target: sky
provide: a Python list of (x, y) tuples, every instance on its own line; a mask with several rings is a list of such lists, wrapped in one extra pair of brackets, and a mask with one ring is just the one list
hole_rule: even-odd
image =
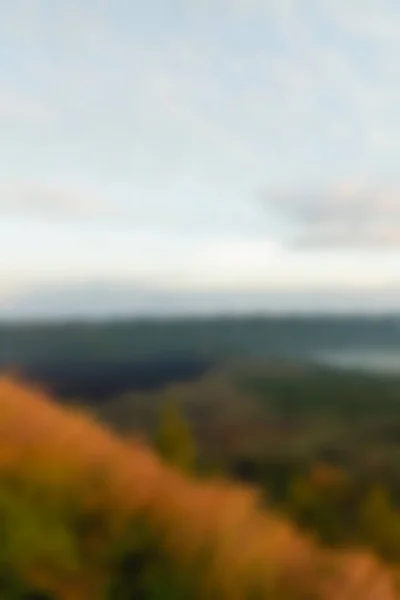
[(400, 38), (400, 6), (397, 0), (146, 0), (1, 0), (0, 15), (0, 305), (53, 286), (78, 289), (87, 285), (130, 286), (184, 291), (270, 291), (296, 295), (323, 289), (334, 294), (377, 294), (400, 288)]

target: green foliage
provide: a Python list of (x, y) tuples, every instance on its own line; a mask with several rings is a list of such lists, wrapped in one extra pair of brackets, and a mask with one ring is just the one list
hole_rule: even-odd
[(30, 496), (30, 489), (26, 488), (23, 492), (10, 489), (3, 485), (0, 489), (0, 556), (2, 565), (10, 565), (22, 569), (33, 563), (46, 563), (58, 569), (73, 571), (78, 568), (78, 558), (76, 542), (72, 531), (66, 522), (60, 519), (60, 514), (42, 502), (38, 502)]
[[(210, 600), (210, 596), (200, 596), (201, 583), (204, 579), (203, 563), (182, 564), (166, 550), (161, 527), (157, 528), (152, 520), (142, 514), (132, 523), (117, 516), (127, 494), (124, 473), (132, 468), (132, 455), (127, 454), (126, 463), (119, 464), (120, 452), (113, 467), (120, 474), (114, 504), (108, 502), (106, 473), (96, 466), (108, 453), (99, 448), (96, 435), (93, 443), (89, 440), (85, 450), (90, 458), (90, 477), (75, 478), (67, 469), (70, 446), (66, 444), (64, 463), (59, 465), (46, 456), (46, 468), (24, 468), (19, 477), (17, 465), (12, 478), (6, 468), (0, 479), (0, 598), (11, 600), (65, 600), (54, 585), (33, 586), (27, 573), (32, 567), (42, 569), (61, 582), (104, 577), (103, 593), (82, 592), (78, 599), (109, 600)], [(395, 401), (398, 382), (379, 382), (360, 377), (335, 378), (320, 374), (315, 376), (270, 378), (258, 383), (257, 393), (265, 402), (267, 422), (270, 410), (276, 427), (281, 435), (279, 444), (274, 438), (273, 452), (260, 452), (255, 469), (246, 469), (267, 487), (276, 506), (328, 545), (367, 546), (391, 562), (400, 562), (400, 518), (399, 501), (393, 492), (389, 477), (381, 476), (386, 486), (369, 485), (375, 476), (362, 466), (378, 447), (385, 459), (394, 451), (384, 435), (389, 431), (395, 434), (400, 411)], [(180, 409), (177, 397), (165, 401), (154, 440), (158, 452), (169, 462), (188, 472), (197, 471), (197, 451), (189, 425)], [(145, 462), (136, 472), (145, 474), (142, 480), (133, 478), (129, 493), (144, 492), (138, 504), (148, 495), (140, 486), (152, 489), (153, 481)], [(327, 447), (342, 452), (346, 459), (341, 467), (321, 463), (320, 456)], [(282, 593), (266, 595), (264, 580), (260, 591), (253, 589), (239, 600), (265, 597), (283, 599)], [(210, 502), (207, 509), (198, 511), (205, 531), (217, 504)], [(173, 537), (175, 542), (185, 535), (185, 523), (177, 515), (168, 522), (178, 525)], [(151, 501), (160, 504), (160, 522), (165, 517), (164, 506), (171, 510), (161, 494)], [(29, 441), (34, 431), (29, 420), (25, 422), (25, 434)], [(75, 437), (75, 427), (71, 427), (71, 437), (86, 445), (85, 429), (81, 438)], [(8, 440), (4, 438), (4, 455), (8, 456)], [(17, 427), (17, 444), (24, 432)], [(294, 461), (293, 456), (300, 447), (304, 450)], [(185, 486), (177, 492), (179, 500), (185, 492)], [(196, 507), (197, 497), (189, 496)], [(171, 504), (180, 510), (180, 501)], [(228, 395), (226, 408), (233, 398)], [(250, 581), (248, 589), (256, 588)]]
[[(160, 538), (154, 534), (145, 517), (136, 518), (134, 524), (127, 523), (122, 530), (111, 531), (113, 515), (108, 508), (85, 507), (72, 499), (69, 505), (54, 504), (52, 509), (47, 501), (38, 502), (37, 485), (30, 486), (23, 482), (13, 487), (2, 481), (0, 487), (0, 598), (7, 600), (52, 600), (61, 597), (45, 590), (35, 590), (26, 578), (26, 573), (37, 566), (54, 576), (73, 577), (87, 570), (96, 572), (103, 567), (110, 573), (109, 582), (104, 598), (112, 600), (190, 600), (195, 598), (195, 579), (189, 571), (182, 572), (163, 548)], [(96, 550), (89, 542), (95, 533), (100, 543), (100, 549)]]
[(308, 356), (314, 356), (322, 349), (340, 350), (345, 347), (364, 347), (399, 348), (400, 335), (395, 318), (396, 327), (390, 318), (352, 317), (273, 317), (259, 316), (239, 317), (226, 317), (131, 320), (99, 323), (91, 322), (80, 324), (1, 324), (0, 333), (4, 347), (23, 362), (28, 360), (68, 362), (71, 358), (81, 361), (104, 361), (141, 359), (145, 357), (174, 356), (200, 356), (219, 359), (279, 356), (303, 359)]
[(173, 562), (163, 548), (161, 540), (152, 531), (143, 519), (128, 526), (124, 536), (118, 542), (117, 550), (113, 553), (112, 569), (113, 575), (107, 593), (108, 600), (190, 600), (196, 597), (195, 577), (191, 578), (188, 572), (181, 571)]
[(366, 490), (359, 487), (356, 480), (345, 477), (333, 477), (329, 480), (329, 469), (323, 477), (314, 477), (313, 470), (308, 474), (299, 474), (289, 481), (285, 499), (280, 501), (279, 507), (304, 528), (312, 532), (325, 544), (345, 546), (362, 546), (373, 550), (387, 561), (396, 562), (400, 561), (400, 511), (394, 502), (385, 486), (375, 485)]
[(381, 486), (374, 486), (367, 495), (360, 509), (359, 520), (360, 537), (366, 544), (376, 548), (379, 553), (389, 560), (400, 561), (400, 512), (394, 505), (387, 490)]
[(197, 455), (195, 443), (188, 424), (179, 408), (179, 404), (174, 400), (166, 402), (161, 411), (160, 420), (155, 436), (154, 442), (156, 450), (164, 459), (182, 470), (190, 472), (195, 468)]
[(24, 575), (28, 570), (37, 566), (55, 573), (74, 575), (79, 566), (78, 550), (73, 531), (56, 510), (52, 510), (45, 502), (38, 502), (36, 495), (37, 490), (24, 485), (14, 488), (4, 482), (0, 487), (0, 597), (6, 600), (51, 600), (56, 598), (48, 591), (34, 588), (26, 579)]
[(310, 529), (320, 537), (325, 543), (336, 544), (342, 542), (348, 534), (348, 530), (345, 528), (346, 522), (343, 515), (342, 508), (337, 502), (332, 491), (323, 490), (319, 489), (308, 480), (300, 477), (294, 480), (290, 487), (289, 494), (288, 503), (290, 514), (302, 525)]

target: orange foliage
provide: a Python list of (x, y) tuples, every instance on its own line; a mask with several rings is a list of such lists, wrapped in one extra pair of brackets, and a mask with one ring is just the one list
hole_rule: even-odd
[[(27, 481), (44, 481), (48, 494), (61, 499), (67, 494), (78, 496), (81, 505), (105, 511), (112, 521), (109, 525), (119, 532), (132, 517), (143, 515), (160, 534), (160, 544), (164, 544), (174, 561), (184, 567), (195, 564), (202, 557), (202, 550), (211, 550), (211, 556), (199, 585), (199, 597), (226, 600), (243, 600), (247, 598), (306, 598), (370, 600), (393, 600), (397, 597), (389, 574), (370, 557), (346, 557), (319, 549), (288, 523), (259, 508), (257, 493), (221, 480), (202, 482), (187, 477), (162, 463), (153, 452), (137, 442), (125, 442), (111, 434), (107, 429), (86, 416), (58, 406), (42, 391), (7, 378), (0, 378), (0, 477), (16, 473)], [(77, 600), (96, 597), (96, 586), (103, 585), (107, 573), (93, 574), (88, 562), (83, 573), (60, 576), (59, 583), (52, 581), (53, 574), (33, 570), (30, 576), (47, 580), (60, 598)], [(249, 596), (249, 589), (257, 589), (258, 596)], [(102, 544), (100, 533), (97, 543)]]

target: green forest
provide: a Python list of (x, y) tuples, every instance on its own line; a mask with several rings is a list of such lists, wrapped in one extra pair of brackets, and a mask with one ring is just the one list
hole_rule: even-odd
[(143, 319), (69, 322), (0, 323), (0, 364), (11, 365), (22, 362), (62, 362), (72, 360), (95, 362), (129, 359), (134, 360), (156, 357), (189, 355), (194, 357), (212, 360), (276, 357), (302, 360), (315, 357), (315, 353), (324, 350), (341, 350), (351, 348), (398, 348), (400, 341), (400, 329), (397, 316), (366, 317), (358, 316), (255, 316), (226, 316), (187, 318), (155, 318)]
[[(318, 465), (304, 478), (290, 477), (290, 490), (281, 505), (269, 499), (267, 480), (261, 489), (231, 482), (218, 465), (203, 462), (189, 422), (182, 412), (183, 397), (173, 397), (170, 391), (147, 442), (133, 434), (113, 434), (88, 407), (63, 407), (39, 388), (4, 377), (0, 381), (0, 533), (1, 537), (0, 598), (34, 600), (127, 599), (298, 600), (341, 598), (398, 599), (398, 565), (397, 509), (384, 489), (372, 486), (357, 508), (357, 540), (343, 534), (344, 526), (336, 522), (340, 510), (347, 516), (349, 498), (347, 474), (331, 466)], [(320, 540), (309, 532), (317, 530)]]
[(98, 411), (99, 416), (121, 434), (146, 431), (150, 440), (159, 420), (165, 418), (165, 406), (175, 398), (196, 442), (198, 470), (213, 469), (265, 490), (265, 500), (328, 545), (362, 545), (371, 548), (387, 560), (400, 561), (400, 479), (398, 467), (400, 452), (400, 378), (389, 378), (353, 373), (344, 374), (303, 369), (291, 370), (285, 365), (286, 370), (240, 367), (216, 370), (196, 381), (174, 385), (160, 392), (128, 394), (104, 404)]
[[(110, 327), (107, 335), (114, 336), (115, 359), (109, 361), (107, 343), (96, 345), (108, 327), (88, 325), (86, 349), (70, 360), (85, 335), (85, 326), (69, 329), (59, 326), (13, 329), (14, 352), (25, 352), (23, 361), (6, 364), (0, 383), (0, 598), (24, 600), (232, 600), (394, 600), (400, 597), (400, 376), (325, 368), (309, 360), (227, 353), (218, 359), (204, 331), (203, 360), (193, 359), (200, 342), (200, 328), (190, 337), (190, 328), (184, 331), (191, 350), (191, 361), (173, 353), (162, 362), (154, 352), (152, 361), (126, 360), (129, 345), (119, 347), (124, 330)], [(40, 365), (29, 360), (35, 349), (42, 358), (41, 369), (25, 370), (25, 366)], [(142, 338), (154, 351), (156, 335)], [(60, 335), (56, 355), (50, 358), (57, 331)], [(313, 331), (322, 345), (322, 323)], [(168, 328), (177, 345), (180, 331)], [(333, 324), (325, 337), (333, 338)], [(140, 336), (132, 345), (139, 348)]]

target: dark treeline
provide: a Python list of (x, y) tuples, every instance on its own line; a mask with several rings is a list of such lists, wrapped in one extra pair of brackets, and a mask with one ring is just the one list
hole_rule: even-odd
[(377, 348), (399, 347), (400, 341), (400, 319), (396, 317), (355, 317), (351, 316), (335, 317), (331, 316), (323, 317), (226, 317), (179, 319), (151, 319), (99, 322), (0, 324), (0, 362), (4, 365), (12, 365), (21, 362), (61, 362), (75, 360), (85, 361), (96, 360), (114, 360), (187, 355), (211, 359), (233, 357), (239, 358), (279, 356), (293, 358), (312, 356), (320, 350), (339, 350), (345, 348), (361, 348), (367, 346)]
[(150, 319), (98, 322), (42, 323), (0, 323), (0, 372), (15, 372), (27, 379), (41, 382), (51, 392), (63, 397), (83, 397), (96, 400), (118, 395), (131, 390), (157, 389), (169, 383), (196, 378), (216, 364), (234, 359), (286, 359), (304, 362), (313, 359), (321, 351), (369, 347), (374, 349), (400, 347), (400, 328), (395, 317), (270, 317), (251, 316), (178, 319)]
[(25, 380), (41, 384), (51, 393), (62, 399), (79, 399), (83, 398), (87, 401), (103, 401), (133, 390), (142, 391), (154, 391), (176, 381), (185, 381), (195, 379), (211, 368), (211, 364), (205, 361), (179, 358), (169, 360), (165, 359), (143, 360), (135, 362), (128, 361), (100, 362), (95, 360), (88, 362), (71, 361), (63, 363), (23, 363), (13, 372)]

